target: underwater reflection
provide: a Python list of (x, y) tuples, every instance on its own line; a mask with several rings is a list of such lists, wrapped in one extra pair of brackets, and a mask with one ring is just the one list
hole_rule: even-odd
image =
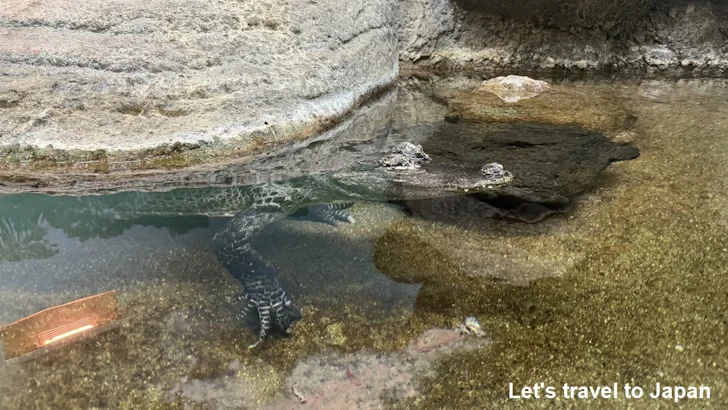
[(196, 228), (205, 228), (208, 224), (207, 217), (172, 218), (154, 215), (137, 215), (130, 213), (133, 201), (139, 201), (144, 194), (140, 193), (123, 193), (106, 196), (89, 196), (83, 197), (61, 196), (52, 196), (37, 194), (1, 195), (0, 202), (0, 262), (48, 258), (58, 253), (59, 246), (47, 238), (49, 229), (61, 230), (67, 237), (82, 241), (115, 237), (120, 235), (135, 225), (141, 225), (167, 228), (172, 235), (182, 234)]
[(21, 218), (4, 216), (0, 220), (0, 262), (9, 261), (18, 261), (37, 258), (48, 258), (54, 255), (58, 252), (58, 247), (56, 243), (51, 243), (45, 238), (48, 225), (41, 212), (34, 221), (30, 218)]

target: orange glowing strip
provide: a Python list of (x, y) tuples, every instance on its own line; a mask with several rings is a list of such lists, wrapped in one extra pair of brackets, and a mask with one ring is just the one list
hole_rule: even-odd
[(115, 291), (110, 291), (46, 309), (4, 326), (0, 326), (0, 343), (5, 361), (16, 360), (23, 361), (31, 359), (47, 352), (47, 348), (52, 348), (65, 344), (64, 342), (90, 335), (95, 335), (116, 327), (114, 323), (118, 318), (118, 308)]
[(38, 347), (46, 346), (48, 340), (57, 340), (57, 336), (64, 335), (77, 329), (82, 327), (89, 326), (94, 327), (98, 326), (101, 322), (98, 315), (93, 315), (77, 321), (40, 333), (36, 336), (39, 342)]
[(86, 325), (91, 325), (95, 326), (99, 325), (102, 321), (99, 315), (92, 315), (74, 322), (66, 324), (44, 332), (38, 333), (38, 340), (41, 341), (50, 339), (60, 334), (65, 333), (68, 331), (76, 329)]
[(47, 340), (43, 342), (43, 345), (47, 345), (55, 342), (65, 338), (85, 331), (94, 328), (94, 326), (92, 325), (87, 325), (64, 333), (56, 336), (51, 339)]

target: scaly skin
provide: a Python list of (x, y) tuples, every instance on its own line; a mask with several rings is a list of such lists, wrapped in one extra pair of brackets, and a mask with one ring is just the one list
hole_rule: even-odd
[[(287, 216), (299, 209), (308, 208), (309, 215), (322, 222), (333, 225), (339, 222), (355, 222), (346, 209), (356, 200), (380, 201), (431, 198), (494, 190), (510, 182), (512, 176), (498, 164), (488, 164), (482, 167), (431, 161), (418, 146), (410, 144), (395, 147), (384, 160), (370, 163), (360, 163), (342, 170), (326, 174), (312, 175), (281, 183), (274, 182), (251, 186), (235, 186), (177, 189), (166, 192), (129, 192), (97, 197), (65, 197), (50, 199), (40, 196), (34, 199), (37, 205), (45, 204), (47, 209), (36, 218), (40, 227), (46, 218), (74, 221), (68, 224), (80, 236), (93, 233), (95, 225), (114, 226), (109, 221), (134, 217), (157, 215), (189, 215), (232, 216), (214, 238), (214, 249), (221, 264), (244, 285), (242, 316), (257, 313), (261, 327), (258, 339), (251, 347), (259, 345), (273, 328), (288, 332), (293, 321), (300, 318), (300, 314), (282, 287), (275, 268), (261, 257), (251, 246), (251, 239), (265, 226)], [(11, 217), (10, 222), (0, 223), (0, 243), (46, 249), (36, 236), (18, 233)], [(15, 197), (3, 198), (5, 208), (23, 214), (25, 207), (22, 202), (15, 203)]]
[[(307, 189), (280, 185), (265, 185), (250, 206), (236, 213), (227, 225), (214, 238), (217, 257), (230, 273), (244, 284), (244, 294), (242, 299), (245, 303), (242, 313), (243, 317), (256, 309), (261, 326), (258, 340), (249, 347), (254, 348), (264, 341), (269, 331), (274, 327), (288, 333), (293, 321), (300, 318), (300, 314), (281, 286), (275, 268), (263, 259), (250, 245), (250, 239), (263, 227), (289, 214), (302, 206), (309, 205), (309, 213), (322, 222), (336, 226), (337, 220), (354, 222), (353, 218), (346, 210), (352, 203), (342, 203), (310, 205), (310, 201), (342, 200), (357, 196), (357, 190), (343, 188), (349, 186), (345, 181), (356, 180), (342, 173), (344, 184), (335, 176), (323, 179), (311, 179)], [(388, 199), (411, 197), (410, 193), (420, 196), (436, 196), (452, 193), (451, 188), (472, 190), (493, 188), (510, 182), (513, 177), (499, 164), (486, 164), (474, 175), (472, 169), (454, 166), (438, 168), (446, 173), (435, 176), (419, 173), (411, 174), (430, 158), (420, 151), (404, 153), (413, 157), (410, 174), (393, 174), (386, 170), (370, 171), (368, 177), (372, 179), (376, 172), (386, 172), (380, 176), (390, 178), (389, 183), (381, 184), (366, 183), (358, 186), (378, 191), (378, 195), (386, 195)], [(425, 191), (408, 190), (408, 183), (417, 186)], [(377, 194), (370, 194), (366, 199), (376, 199)], [(397, 155), (401, 155), (402, 148), (396, 149)], [(401, 169), (399, 163), (394, 168)], [(358, 195), (364, 195), (360, 189)]]

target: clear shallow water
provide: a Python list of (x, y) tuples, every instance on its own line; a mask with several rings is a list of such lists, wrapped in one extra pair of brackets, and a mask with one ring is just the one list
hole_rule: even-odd
[[(245, 348), (256, 336), (235, 318), (240, 285), (222, 269), (212, 251), (211, 237), (225, 220), (209, 216), (120, 218), (98, 199), (25, 195), (0, 198), (5, 234), (27, 245), (22, 250), (4, 246), (0, 255), (0, 322), (6, 323), (43, 308), (109, 289), (118, 290), (125, 324), (119, 329), (23, 365), (0, 367), (0, 408), (205, 408), (284, 408), (297, 400), (290, 394), (294, 385), (308, 396), (308, 407), (335, 408), (376, 406), (422, 408), (540, 408), (542, 401), (507, 401), (508, 381), (518, 386), (542, 382), (556, 386), (637, 383), (648, 389), (656, 383), (711, 386), (711, 401), (682, 401), (686, 409), (725, 406), (728, 374), (728, 278), (728, 223), (725, 161), (728, 156), (728, 89), (719, 81), (686, 81), (676, 83), (564, 84), (556, 91), (585, 96), (582, 112), (599, 111), (588, 103), (603, 98), (613, 104), (580, 121), (604, 133), (618, 135), (611, 118), (628, 112), (636, 118), (629, 127), (642, 154), (637, 160), (613, 164), (574, 206), (535, 225), (506, 219), (485, 219), (470, 211), (457, 213), (439, 211), (437, 220), (424, 220), (389, 204), (360, 202), (352, 209), (358, 224), (334, 227), (294, 218), (267, 227), (254, 241), (257, 250), (278, 267), (284, 282), (304, 314), (290, 339), (275, 337), (254, 351)], [(448, 110), (417, 93), (403, 88), (394, 104), (385, 107), (395, 138), (414, 135), (396, 132), (446, 114)], [(467, 315), (476, 315), (488, 335), (487, 340), (470, 339), (420, 355), (406, 346), (425, 329), (453, 327)], [(449, 84), (431, 88), (451, 101), (451, 113), (472, 121), (490, 103)], [(578, 408), (672, 408), (672, 401), (563, 401), (563, 406)], [(523, 115), (564, 118), (556, 101), (547, 105), (558, 114), (536, 110)], [(358, 378), (359, 386), (346, 376), (346, 368)]]

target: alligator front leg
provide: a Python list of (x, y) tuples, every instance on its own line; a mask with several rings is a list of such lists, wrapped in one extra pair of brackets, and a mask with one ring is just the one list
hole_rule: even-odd
[(311, 206), (307, 208), (309, 214), (314, 220), (335, 226), (338, 226), (338, 221), (342, 221), (351, 223), (355, 223), (355, 220), (347, 209), (353, 206), (354, 202), (348, 202), (344, 203), (324, 204)]
[(300, 313), (293, 305), (291, 300), (282, 287), (275, 268), (261, 257), (250, 245), (250, 239), (264, 226), (284, 217), (286, 213), (266, 211), (255, 208), (249, 208), (234, 215), (232, 219), (214, 236), (215, 250), (219, 260), (230, 273), (242, 282), (245, 291), (241, 299), (246, 302), (240, 315), (244, 317), (255, 310), (259, 318), (261, 327), (258, 340), (248, 347), (253, 348), (259, 345), (273, 328), (289, 333), (291, 324), (300, 317)]

